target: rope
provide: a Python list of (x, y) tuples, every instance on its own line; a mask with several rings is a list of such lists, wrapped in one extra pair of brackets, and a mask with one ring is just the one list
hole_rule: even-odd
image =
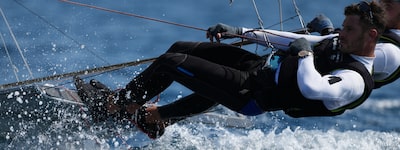
[(22, 57), (24, 63), (29, 73), (31, 78), (35, 78), (34, 77), (29, 65), (28, 64), (26, 59), (22, 52), (22, 51), (16, 39), (6, 18), (6, 17), (3, 12), (1, 8), (0, 7), (0, 12), (7, 26), (7, 29), (8, 27), (10, 33), (19, 52), (21, 57)]

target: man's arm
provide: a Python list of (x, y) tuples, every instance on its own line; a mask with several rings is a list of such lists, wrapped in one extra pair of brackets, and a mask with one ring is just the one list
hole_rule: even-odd
[(345, 69), (341, 70), (337, 70), (327, 75), (322, 76), (314, 67), (313, 57), (308, 57), (300, 60), (299, 61), (297, 76), (299, 88), (301, 92), (306, 98), (311, 99), (319, 100), (323, 99), (325, 104), (328, 109), (332, 110), (340, 107), (350, 103), (359, 98), (363, 94), (365, 85), (364, 81), (361, 75), (355, 71)]
[(270, 29), (265, 30), (249, 28), (235, 27), (220, 23), (214, 26), (211, 26), (207, 31), (207, 39), (208, 37), (212, 43), (215, 38), (218, 42), (220, 38), (221, 39), (236, 38), (240, 36), (248, 37), (247, 41), (248, 40), (254, 43), (257, 43), (266, 46), (266, 47), (271, 45), (276, 48), (283, 50), (287, 50), (289, 46), (288, 45), (294, 40), (302, 37), (306, 39), (313, 44), (323, 40), (323, 39), (330, 38), (337, 36), (339, 34), (330, 34), (334, 29), (330, 19), (322, 14), (315, 17), (311, 22), (307, 24), (307, 30), (310, 32), (318, 32), (323, 36), (303, 34), (299, 34), (290, 32), (274, 30), (268, 30)]
[(243, 34), (244, 36), (249, 37), (249, 40), (262, 45), (267, 46), (268, 42), (270, 42), (274, 48), (277, 48), (282, 50), (286, 50), (289, 48), (289, 44), (295, 40), (296, 39), (300, 38), (304, 38), (312, 44), (310, 45), (312, 45), (323, 40), (327, 38), (332, 38), (336, 36), (338, 36), (338, 34), (331, 34), (323, 36), (314, 35), (300, 34), (284, 31), (270, 30), (268, 29), (264, 30), (254, 29), (242, 28)]

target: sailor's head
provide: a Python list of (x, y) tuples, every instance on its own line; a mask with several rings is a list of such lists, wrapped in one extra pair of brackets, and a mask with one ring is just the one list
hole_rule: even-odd
[(388, 28), (395, 29), (400, 29), (400, 0), (379, 0), (380, 4), (381, 4), (385, 11), (385, 15), (387, 23), (386, 27)]
[(342, 29), (339, 33), (339, 37), (341, 46), (341, 50), (344, 52), (356, 54), (364, 56), (373, 56), (373, 52), (371, 48), (374, 48), (377, 41), (379, 37), (383, 32), (385, 27), (384, 13), (383, 9), (379, 6), (377, 2), (371, 2), (361, 1), (360, 3), (352, 4), (346, 7), (344, 11), (345, 19), (342, 25)]
[(359, 17), (359, 19), (362, 26), (365, 30), (371, 29), (375, 29), (380, 33), (382, 33), (384, 29), (386, 24), (384, 18), (385, 16), (384, 11), (380, 5), (376, 2), (374, 1), (370, 2), (364, 1), (358, 2), (360, 3), (350, 5), (345, 8), (345, 13), (344, 11), (345, 16), (354, 15), (360, 16)]

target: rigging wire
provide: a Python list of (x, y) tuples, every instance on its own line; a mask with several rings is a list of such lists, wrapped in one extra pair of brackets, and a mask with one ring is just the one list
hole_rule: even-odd
[[(76, 44), (79, 49), (83, 49), (85, 48), (85, 45), (81, 43), (63, 31), (58, 27), (53, 24), (49, 21), (47, 20), (43, 17), (31, 9), (27, 7), (23, 4), (18, 1), (19, 0), (14, 0), (15, 2), (32, 14), (37, 17), (45, 23), (63, 35), (69, 39)], [(100, 60), (106, 63), (106, 64), (110, 64), (107, 60), (103, 58), (91, 50), (89, 49), (84, 49), (87, 51)]]
[[(261, 19), (257, 6), (255, 2), (255, 0), (252, 0), (253, 6), (254, 8), (258, 19), (258, 23), (261, 29), (264, 30), (263, 23), (262, 19)], [(268, 37), (266, 34), (263, 34), (264, 41), (266, 45), (274, 50), (274, 46), (273, 46)]]
[(160, 22), (172, 25), (184, 27), (197, 30), (203, 31), (207, 31), (208, 30), (192, 26), (181, 24), (164, 20), (148, 17), (135, 14), (124, 12), (116, 10), (108, 9), (109, 8), (100, 7), (92, 5), (85, 4), (67, 0), (59, 0), (59, 1), (76, 5), (81, 6), (87, 7), (91, 8), (105, 11), (109, 12), (116, 13), (128, 16), (135, 17), (143, 19), (150, 20), (158, 22)]
[(284, 27), (280, 24), (282, 24), (295, 18), (299, 16), (297, 15), (293, 15), (295, 16), (290, 16), (292, 17), (287, 18), (284, 20), (280, 21), (277, 23), (271, 25), (265, 28), (268, 28), (266, 29), (271, 28), (275, 26), (280, 25), (282, 29)]
[[(164, 23), (168, 24), (192, 29), (202, 31), (207, 31), (207, 29), (203, 29), (198, 27), (182, 24), (177, 23), (169, 21), (153, 18), (139, 15), (131, 13), (125, 12), (120, 11), (106, 8), (92, 5), (76, 2), (68, 0), (59, 0), (59, 1), (71, 4), (90, 8), (108, 12), (115, 13), (132, 17), (134, 17), (142, 19), (149, 20), (157, 22)], [(225, 33), (221, 33), (223, 34), (236, 37), (239, 38), (247, 39), (249, 40), (261, 42), (265, 42), (265, 40), (261, 40), (256, 38), (249, 37), (241, 35)]]
[(28, 63), (27, 64), (27, 60), (24, 55), (13, 32), (3, 11), (1, 7), (0, 9), (0, 12), (3, 18), (4, 22), (5, 22), (8, 29), (12, 38), (13, 38), (14, 42), (15, 43), (17, 48), (28, 71), (31, 78), (34, 78), (33, 74)]
[[(67, 0), (59, 0), (59, 1), (76, 5), (82, 6), (109, 12), (116, 13), (133, 17), (150, 20), (158, 22), (170, 24), (183, 27), (194, 29), (196, 30), (207, 31), (207, 30), (191, 26), (180, 24), (168, 21), (152, 18), (147, 17), (129, 13), (119, 11), (105, 8), (94, 6), (92, 5), (75, 2), (74, 2)], [(272, 46), (271, 42), (268, 40), (260, 40), (255, 38), (243, 36), (244, 35), (237, 35), (227, 34), (229, 35), (253, 41), (252, 43), (255, 41), (264, 42), (268, 42)], [(45, 77), (40, 81), (57, 79), (65, 77), (65, 76), (62, 75), (58, 76), (56, 74), (55, 78), (51, 78), (51, 79)], [(85, 73), (84, 71), (86, 70), (84, 70), (78, 73), (71, 73), (74, 74), (87, 74), (87, 72)], [(32, 81), (34, 82), (38, 82), (40, 80), (33, 79)], [(95, 67), (93, 70), (96, 70), (95, 72), (101, 72), (99, 69), (98, 71)], [(285, 21), (288, 20), (293, 18), (294, 17), (285, 20)], [(262, 26), (262, 19), (260, 22)], [(258, 16), (259, 20), (260, 19), (262, 18)], [(70, 75), (72, 74), (68, 73), (66, 74)], [(257, 14), (259, 14), (258, 11), (257, 9)], [(281, 21), (281, 23), (285, 22), (283, 21)], [(3, 88), (4, 88), (4, 86), (0, 87)], [(278, 44), (280, 43), (276, 43), (274, 44)], [(299, 12), (298, 15), (296, 16), (299, 16)], [(87, 69), (90, 70), (91, 70), (91, 69)]]
[[(301, 14), (300, 13), (300, 9), (298, 8), (296, 3), (295, 0), (292, 0), (296, 14), (298, 15), (299, 20), (302, 27), (302, 28), (306, 28), (305, 23)], [(306, 29), (306, 34), (309, 34), (307, 30)]]
[[(115, 13), (132, 17), (134, 17), (142, 19), (149, 20), (157, 22), (164, 23), (168, 24), (196, 30), (203, 31), (207, 31), (207, 29), (205, 29), (193, 26), (177, 23), (165, 20), (158, 19), (149, 17), (143, 16), (137, 14), (120, 11), (102, 7), (77, 2), (68, 0), (58, 0), (61, 2), (68, 3), (74, 5), (86, 7), (99, 10), (108, 12)], [(260, 42), (266, 42), (266, 40), (261, 40), (259, 39), (241, 35), (234, 34), (224, 33), (223, 34), (249, 40)], [(285, 20), (290, 20), (288, 19), (287, 19)]]
[(72, 41), (76, 44), (77, 44), (79, 48), (84, 47), (84, 44), (82, 44), (73, 38), (69, 35), (67, 34), (59, 28), (55, 26), (55, 25), (51, 23), (43, 17), (39, 15), (39, 14), (35, 12), (31, 9), (27, 7), (23, 4), (18, 1), (19, 0), (14, 0), (16, 3), (28, 11), (32, 14), (37, 17), (44, 22), (59, 32)]
[[(266, 65), (269, 65), (269, 62), (272, 57), (276, 52), (276, 50), (272, 44), (268, 36), (266, 35), (268, 34), (263, 34), (263, 38), (265, 43), (267, 47), (271, 48), (271, 50), (270, 54), (263, 55), (267, 57)], [(263, 22), (260, 16), (257, 6), (255, 2), (255, 0), (252, 0), (253, 6), (256, 12), (257, 18), (258, 18), (258, 22), (260, 26), (260, 27), (264, 32)], [(255, 52), (257, 55), (257, 48)]]
[(14, 64), (9, 53), (7, 46), (3, 37), (2, 33), (0, 33), (0, 37), (2, 41), (3, 45), (3, 47), (4, 47), (8, 58), (11, 66), (12, 66), (13, 69), (12, 69), (16, 78), (18, 82), (20, 81), (18, 75), (18, 69)]
[[(69, 35), (64, 31), (63, 32), (60, 28), (53, 24), (45, 18), (40, 15), (28, 7), (17, 0), (14, 0), (15, 2), (23, 8), (25, 9), (33, 15), (35, 16), (52, 28), (56, 30), (56, 31), (60, 33), (64, 36), (66, 37), (76, 44), (79, 49), (84, 49), (89, 52), (91, 55), (105, 63), (106, 65), (113, 66), (112, 64), (105, 59), (91, 50), (86, 48), (87, 49), (85, 49), (85, 45), (81, 43), (77, 40), (73, 38), (73, 37)], [(123, 70), (123, 72), (128, 73), (128, 71), (127, 70)], [(69, 82), (67, 82), (63, 84), (67, 84)], [(95, 74), (91, 75), (94, 76), (95, 76)], [(85, 76), (88, 77), (92, 77), (90, 76)]]
[(283, 16), (282, 9), (282, 4), (281, 0), (278, 0), (279, 6), (279, 12), (280, 16), (279, 14), (280, 18), (280, 22), (279, 20), (280, 27), (280, 30), (283, 31), (283, 18), (282, 20)]
[(258, 22), (259, 25), (261, 29), (264, 29), (263, 24), (263, 22), (260, 16), (257, 6), (255, 2), (255, 0), (252, 0), (253, 6), (253, 7), (255, 10), (257, 16)]

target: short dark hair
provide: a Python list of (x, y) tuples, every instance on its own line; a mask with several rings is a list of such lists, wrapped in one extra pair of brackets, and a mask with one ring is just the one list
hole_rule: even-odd
[(353, 4), (351, 5), (346, 7), (344, 12), (345, 16), (352, 15), (356, 15), (360, 16), (360, 20), (364, 29), (370, 29), (374, 28), (377, 29), (378, 33), (381, 34), (383, 33), (385, 28), (386, 22), (384, 18), (385, 16), (384, 17), (385, 14), (383, 9), (378, 3), (374, 1), (370, 2), (364, 1), (359, 2), (361, 3)]

